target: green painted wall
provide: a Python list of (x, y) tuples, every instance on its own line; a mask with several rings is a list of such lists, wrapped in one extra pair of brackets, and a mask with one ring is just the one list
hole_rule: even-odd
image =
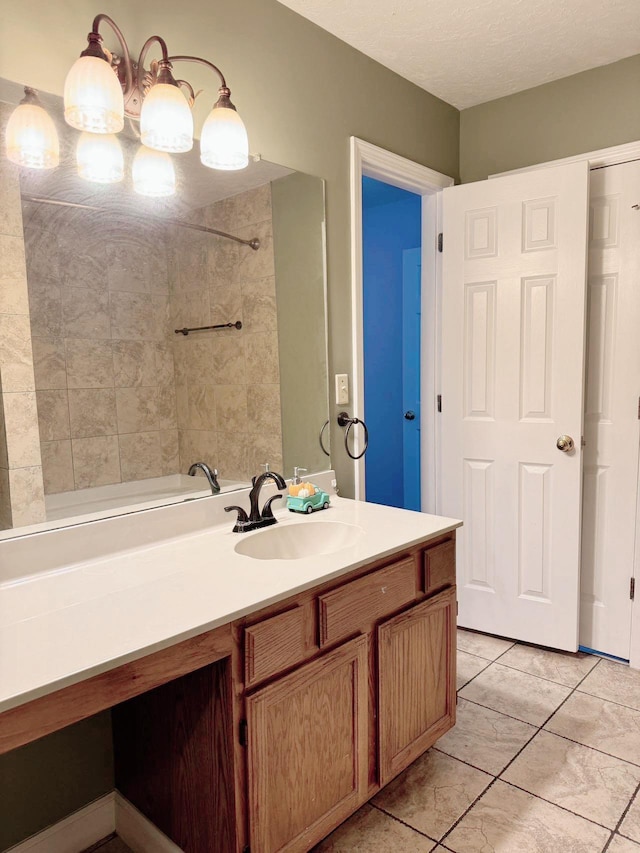
[(463, 182), (481, 180), (491, 174), (629, 142), (640, 139), (640, 54), (621, 61), (597, 68), (462, 111), (460, 130), (460, 174)]

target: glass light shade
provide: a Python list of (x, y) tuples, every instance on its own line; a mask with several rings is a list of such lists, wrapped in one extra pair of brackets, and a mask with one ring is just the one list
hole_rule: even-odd
[(221, 170), (237, 170), (245, 168), (248, 164), (249, 145), (246, 129), (242, 120), (235, 109), (224, 107), (214, 107), (207, 118), (203, 126), (200, 140), (201, 162), (208, 167)]
[(157, 83), (148, 92), (143, 101), (140, 118), (141, 141), (144, 145), (159, 151), (177, 153), (189, 151), (193, 145), (193, 119), (191, 110), (184, 95), (178, 87), (167, 83)]
[(107, 61), (95, 56), (81, 56), (73, 65), (67, 75), (64, 90), (64, 116), (67, 123), (76, 129), (101, 134), (117, 133), (124, 128), (124, 102), (122, 88), (114, 71)]
[(134, 190), (141, 195), (151, 197), (166, 197), (176, 193), (176, 180), (174, 166), (169, 154), (151, 149), (143, 145), (138, 150), (134, 158), (132, 168), (132, 174)]
[(56, 167), (59, 163), (59, 143), (58, 136), (54, 123), (43, 107), (32, 103), (19, 104), (10, 117), (6, 129), (6, 152), (9, 160), (21, 166), (38, 169), (47, 169)]
[(105, 184), (116, 183), (122, 180), (124, 176), (124, 161), (122, 149), (118, 139), (113, 135), (84, 133), (79, 137), (76, 152), (78, 175), (86, 180), (96, 183)]

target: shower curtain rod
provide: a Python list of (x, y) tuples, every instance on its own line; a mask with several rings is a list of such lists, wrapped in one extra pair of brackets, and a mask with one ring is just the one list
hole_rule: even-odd
[(122, 211), (113, 211), (91, 205), (44, 197), (21, 194), (22, 200), (29, 202), (81, 209), (113, 215), (145, 222), (150, 220), (163, 224), (170, 224), (219, 236), (250, 247), (254, 250), (260, 249), (260, 240), (256, 238), (247, 240), (219, 230), (169, 217), (156, 216), (152, 214), (143, 216)]

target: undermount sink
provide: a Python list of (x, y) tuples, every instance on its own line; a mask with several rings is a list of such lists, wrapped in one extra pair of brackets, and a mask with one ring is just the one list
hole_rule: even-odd
[(280, 525), (257, 532), (242, 539), (237, 543), (234, 549), (237, 554), (263, 560), (288, 560), (308, 558), (313, 556), (330, 554), (352, 546), (357, 542), (364, 533), (363, 529), (355, 525), (339, 522), (302, 521), (296, 524)]

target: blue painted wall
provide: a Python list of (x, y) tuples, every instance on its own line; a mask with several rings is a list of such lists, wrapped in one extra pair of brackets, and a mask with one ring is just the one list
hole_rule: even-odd
[(363, 282), (365, 417), (370, 435), (370, 443), (366, 458), (366, 497), (368, 501), (393, 506), (403, 507), (402, 293), (403, 250), (419, 247), (421, 239), (421, 198), (414, 194), (366, 177), (363, 181)]

